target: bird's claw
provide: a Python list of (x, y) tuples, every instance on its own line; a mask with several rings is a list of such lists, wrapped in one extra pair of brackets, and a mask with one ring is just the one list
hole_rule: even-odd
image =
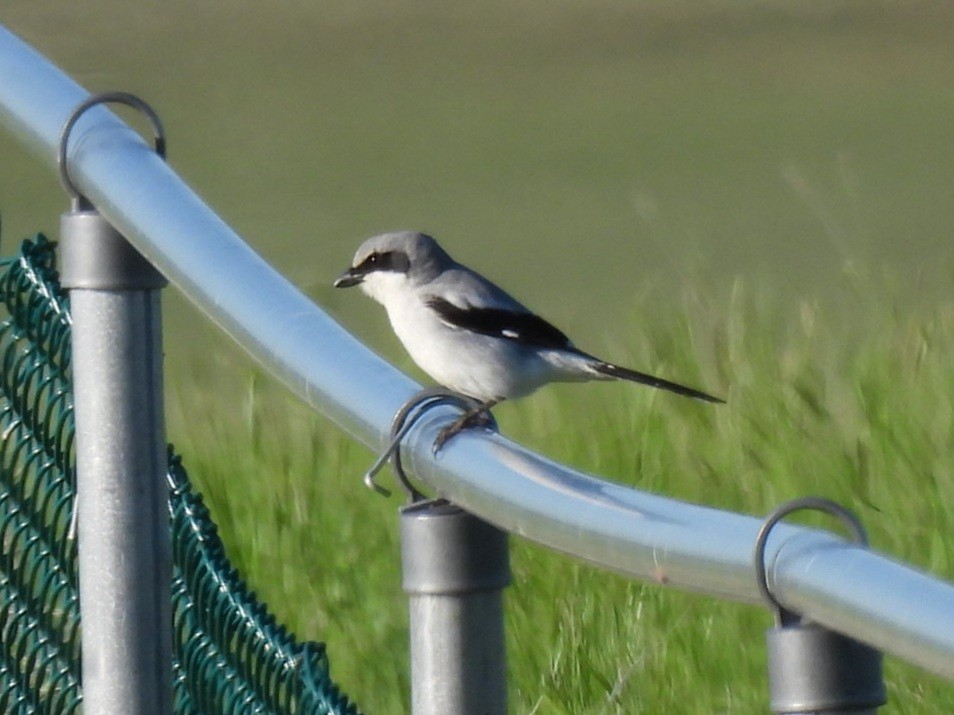
[(440, 431), (434, 443), (432, 448), (432, 452), (435, 456), (450, 439), (466, 429), (471, 429), (479, 427), (486, 427), (494, 424), (494, 419), (488, 408), (482, 407), (478, 410), (469, 412), (463, 415), (449, 426)]
[(455, 429), (453, 425), (444, 429), (439, 433), (432, 446), (432, 454), (436, 456), (441, 450), (446, 442), (461, 431), (461, 428)]

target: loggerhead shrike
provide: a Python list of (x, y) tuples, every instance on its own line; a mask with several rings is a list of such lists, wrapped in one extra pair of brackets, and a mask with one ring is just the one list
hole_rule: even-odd
[(367, 240), (357, 249), (352, 266), (334, 281), (334, 288), (357, 286), (386, 309), (392, 328), (415, 363), (441, 385), (480, 401), (482, 408), (466, 414), (441, 435), (440, 444), (469, 425), (478, 412), (484, 412), (502, 400), (526, 396), (549, 382), (625, 379), (708, 402), (723, 403), (722, 399), (677, 383), (605, 362), (575, 347), (561, 331), (533, 313), (492, 282), (453, 260), (432, 237), (421, 233), (406, 231), (381, 234)]

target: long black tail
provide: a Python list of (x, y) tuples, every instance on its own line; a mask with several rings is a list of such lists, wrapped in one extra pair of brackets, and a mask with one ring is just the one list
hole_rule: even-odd
[(609, 377), (623, 379), (670, 391), (685, 396), (713, 403), (722, 404), (726, 401), (696, 389), (644, 373), (603, 362), (599, 362), (591, 366), (599, 373)]

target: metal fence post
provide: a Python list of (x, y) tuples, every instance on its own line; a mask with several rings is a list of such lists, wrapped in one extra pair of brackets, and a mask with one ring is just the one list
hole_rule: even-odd
[(772, 712), (784, 715), (799, 713), (810, 713), (814, 715), (876, 715), (878, 708), (887, 702), (882, 673), (882, 658), (880, 652), (866, 645), (816, 624), (802, 622), (797, 618), (794, 622), (784, 622), (766, 633), (767, 642), (770, 700)]
[(73, 328), (72, 358), (76, 433), (80, 603), (82, 630), (82, 679), (84, 712), (100, 715), (164, 715), (172, 712), (171, 551), (166, 477), (167, 457), (164, 432), (160, 305), (159, 289), (166, 284), (162, 276), (96, 211), (82, 210), (78, 201), (61, 221), (62, 284), (69, 290)]
[(798, 614), (784, 607), (776, 598), (769, 587), (765, 559), (766, 546), (770, 532), (784, 517), (798, 510), (816, 510), (835, 516), (847, 526), (858, 543), (867, 545), (867, 535), (862, 524), (852, 512), (835, 502), (821, 497), (805, 497), (782, 504), (767, 517), (757, 535), (754, 554), (757, 584), (765, 600), (775, 613), (776, 626), (766, 633), (770, 701), (772, 712), (782, 715), (809, 713), (816, 715), (876, 715), (878, 708), (886, 703), (887, 697), (882, 672), (882, 654), (874, 648), (817, 624), (805, 620)]
[(510, 582), (507, 534), (443, 500), (416, 503), (401, 510), (403, 588), (409, 596), (412, 693), (412, 712), (416, 715), (487, 715), (505, 713), (507, 705), (506, 666), (503, 619), (503, 590)]

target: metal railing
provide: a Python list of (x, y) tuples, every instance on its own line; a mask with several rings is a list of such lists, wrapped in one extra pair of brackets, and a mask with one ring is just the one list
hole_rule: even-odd
[[(302, 399), (377, 451), (386, 447), (392, 418), (419, 386), (367, 349), (265, 262), (209, 208), (143, 140), (107, 110), (99, 106), (85, 113), (75, 125), (69, 148), (73, 182), (117, 229), (202, 311)], [(450, 407), (436, 407), (419, 419), (402, 441), (404, 464), (421, 480), (459, 506), (502, 529), (631, 577), (739, 601), (760, 601), (752, 553), (762, 519), (694, 505), (610, 483), (553, 462), (496, 434), (467, 434), (452, 441), (436, 460), (430, 449), (440, 429), (460, 413)], [(941, 627), (954, 613), (954, 586), (891, 559), (818, 530), (778, 525), (766, 546), (766, 577), (775, 598), (793, 612), (949, 678), (954, 678), (954, 629)], [(54, 171), (61, 128), (73, 109), (89, 94), (11, 33), (0, 26), (0, 120)]]

